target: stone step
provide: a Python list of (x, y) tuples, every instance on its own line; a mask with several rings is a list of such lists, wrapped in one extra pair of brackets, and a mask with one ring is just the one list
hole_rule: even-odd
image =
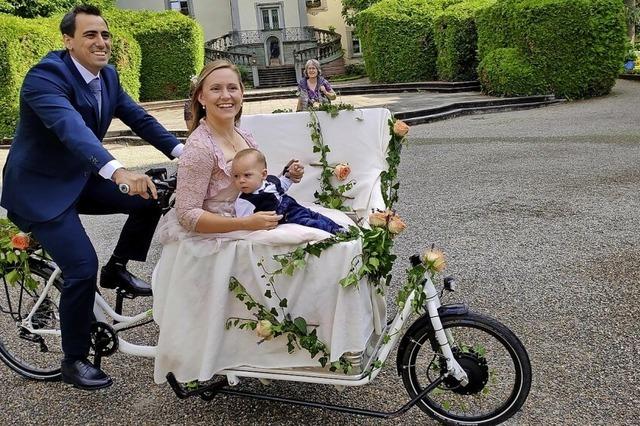
[(479, 101), (457, 102), (439, 107), (408, 111), (397, 112), (393, 115), (411, 125), (422, 124), (456, 117), (471, 114), (478, 114), (536, 108), (566, 101), (565, 99), (559, 99), (552, 95), (541, 95), (539, 96), (527, 96), (516, 98), (508, 98), (493, 100)]

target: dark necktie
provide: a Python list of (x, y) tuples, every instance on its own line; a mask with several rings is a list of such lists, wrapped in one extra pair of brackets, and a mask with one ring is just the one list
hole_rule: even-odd
[(92, 93), (96, 99), (98, 104), (98, 108), (99, 118), (101, 117), (101, 85), (100, 80), (99, 78), (95, 78), (89, 82), (89, 86), (91, 90)]

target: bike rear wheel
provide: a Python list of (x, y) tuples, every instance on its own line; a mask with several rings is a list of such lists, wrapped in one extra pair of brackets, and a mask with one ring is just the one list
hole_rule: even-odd
[[(62, 286), (62, 278), (58, 276), (48, 290), (46, 296), (37, 308), (33, 310), (54, 271), (52, 267), (43, 261), (32, 258), (29, 263), (31, 276), (33, 280), (28, 286), (22, 278), (15, 283), (11, 284), (3, 276), (0, 282), (0, 360), (20, 375), (30, 379), (49, 381), (59, 380), (61, 376), (60, 369), (60, 362), (63, 356), (60, 333), (60, 318), (58, 310)], [(38, 334), (28, 331), (22, 324), (23, 320), (34, 310), (31, 322), (33, 330), (46, 330), (49, 334)]]
[[(469, 424), (491, 425), (501, 423), (517, 412), (525, 402), (530, 389), (532, 377), (529, 358), (523, 345), (513, 332), (494, 319), (476, 313), (470, 313), (463, 315), (441, 317), (444, 330), (454, 339), (452, 350), (457, 361), (468, 375), (469, 384), (464, 388), (452, 377), (446, 378), (443, 383), (418, 402), (418, 406), (429, 415), (443, 423), (460, 425)], [(447, 370), (431, 327), (422, 327), (409, 336), (409, 347), (401, 354), (402, 378), (404, 385), (411, 397), (414, 397)]]

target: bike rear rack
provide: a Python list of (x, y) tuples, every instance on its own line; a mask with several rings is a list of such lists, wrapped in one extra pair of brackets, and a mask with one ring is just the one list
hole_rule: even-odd
[(226, 377), (208, 385), (191, 390), (187, 389), (178, 382), (173, 373), (168, 373), (166, 379), (178, 398), (182, 399), (197, 396), (206, 401), (211, 401), (218, 394), (223, 394), (248, 398), (284, 403), (313, 408), (317, 408), (357, 415), (388, 419), (400, 416), (406, 412), (420, 401), (420, 400), (444, 381), (448, 375), (448, 372), (441, 376), (424, 389), (417, 395), (397, 410), (391, 412), (387, 412), (363, 409), (345, 406), (270, 395), (232, 389), (228, 388), (229, 383)]

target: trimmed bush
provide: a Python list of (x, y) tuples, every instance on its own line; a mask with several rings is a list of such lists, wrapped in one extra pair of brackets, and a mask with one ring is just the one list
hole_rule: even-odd
[[(6, 15), (0, 15), (0, 58), (4, 59), (0, 63), (0, 138), (13, 136), (18, 117), (19, 95), (23, 80), (28, 70), (50, 51), (64, 48), (59, 30), (60, 16), (49, 18), (27, 19)], [(111, 25), (111, 30), (114, 35), (111, 63), (118, 69), (123, 87), (134, 99), (138, 99), (140, 83), (140, 48), (134, 38), (125, 31)]]
[(492, 51), (483, 59), (478, 68), (478, 75), (484, 89), (485, 93), (492, 95), (509, 96), (523, 96), (547, 93), (548, 91), (542, 77), (536, 68), (532, 66), (526, 58), (522, 57), (518, 49), (512, 48), (500, 48)]
[(115, 6), (115, 0), (0, 0), (0, 12), (6, 13), (25, 18), (48, 17), (60, 13), (65, 13), (77, 4), (92, 4), (102, 9), (111, 8)]
[[(622, 0), (499, 0), (493, 6), (479, 11), (477, 20), (479, 54), (483, 62), (494, 49), (506, 47), (517, 49), (517, 55), (496, 54), (487, 63), (481, 64), (484, 74), (480, 77), (484, 90), (494, 90), (503, 86), (500, 82), (506, 72), (496, 66), (499, 60), (510, 63), (514, 56), (524, 58), (535, 74), (539, 76), (541, 85), (556, 95), (573, 99), (604, 95), (610, 92), (620, 71), (624, 50), (626, 30)], [(511, 91), (523, 88), (520, 82), (515, 82)]]
[(382, 0), (358, 14), (357, 25), (357, 33), (362, 42), (364, 60), (367, 74), (373, 82), (401, 82), (436, 79), (436, 59), (437, 53), (434, 41), (433, 21), (437, 15), (441, 13), (446, 6), (459, 2), (461, 0)]
[(45, 19), (32, 20), (6, 15), (0, 15), (0, 67), (0, 137), (13, 137), (18, 116), (19, 94), (23, 79), (29, 69), (51, 50), (60, 49), (62, 45), (62, 41), (52, 21)]
[(140, 46), (142, 54), (140, 80), (140, 99), (147, 101), (158, 100), (178, 99), (186, 97), (189, 91), (190, 77), (201, 70), (204, 60), (204, 36), (201, 28), (194, 20), (175, 11), (160, 12), (140, 11), (127, 11), (114, 9), (106, 12), (105, 14), (111, 25), (126, 28), (131, 32)]
[(141, 60), (142, 56), (140, 46), (132, 34), (125, 30), (110, 24), (110, 30), (112, 34), (112, 54), (109, 62), (115, 66), (118, 71), (122, 87), (134, 100), (138, 101), (140, 97), (140, 90), (141, 84), (140, 80), (141, 72)]
[(437, 72), (439, 80), (452, 81), (460, 81), (475, 80), (477, 76), (476, 69), (478, 64), (477, 53), (477, 34), (475, 20), (475, 16), (478, 10), (485, 8), (493, 4), (496, 0), (470, 0), (450, 6), (434, 19), (434, 35), (437, 51)]

